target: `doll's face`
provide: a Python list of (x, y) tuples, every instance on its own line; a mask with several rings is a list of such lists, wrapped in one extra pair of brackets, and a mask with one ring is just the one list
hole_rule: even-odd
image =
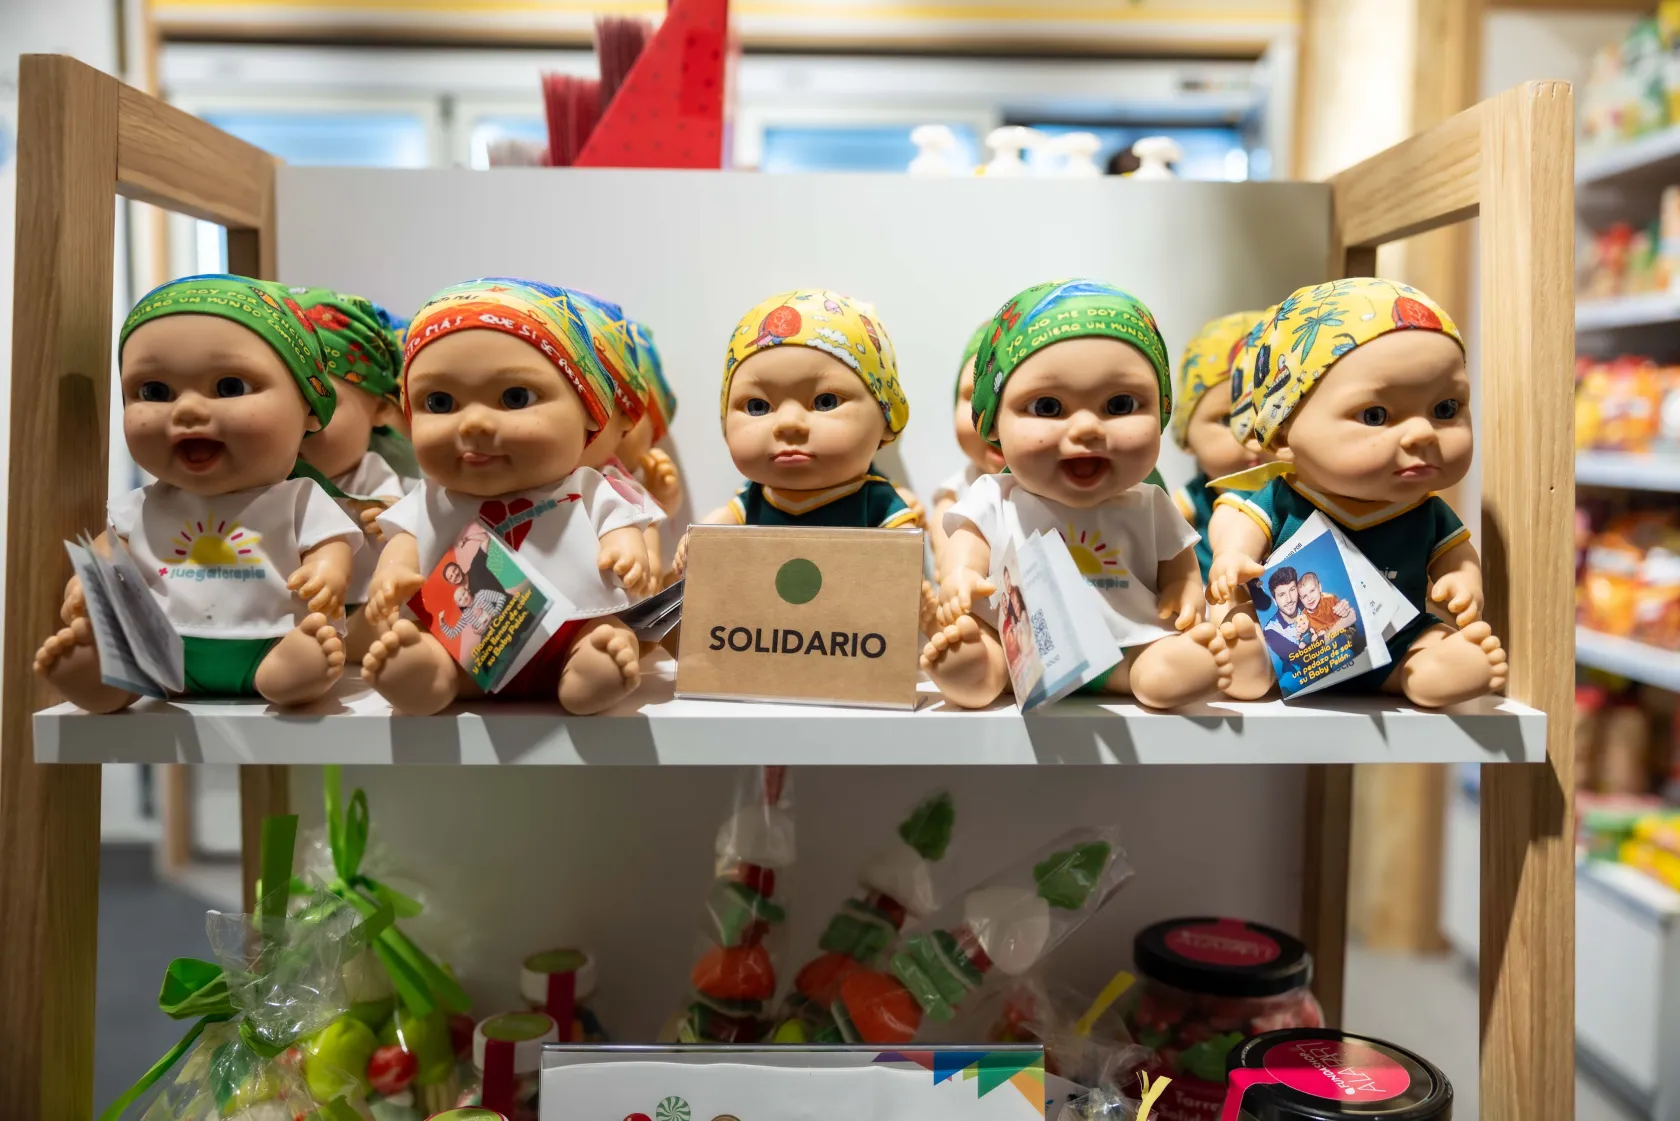
[(584, 449), (580, 459), (580, 466), (590, 467), (598, 470), (617, 454), (622, 458), (623, 440), (632, 426), (625, 415), (615, 409), (606, 424), (594, 440)]
[(1358, 347), (1340, 360), (1307, 395), (1273, 443), (1277, 458), (1294, 464), (1298, 478), (1307, 485), (1338, 496), (1373, 502), (1416, 502), (1463, 479), (1471, 464), (1473, 449), (1469, 383), (1462, 349), (1448, 336), (1434, 331), (1408, 330), (1390, 333)]
[(1141, 352), (1127, 343), (1104, 337), (1080, 337), (1052, 344), (1029, 357), (1006, 380), (997, 422), (997, 433), (1010, 470), (1028, 491), (1070, 507), (1089, 508), (1111, 499), (1143, 480), (1156, 463), (1160, 447), (1160, 401), (1156, 373)]
[(130, 335), (120, 357), (124, 436), (135, 464), (162, 481), (199, 495), (223, 494), (284, 481), (294, 466), (305, 432), (320, 427), (291, 374), (271, 346), (251, 330), (220, 316), (180, 314), (144, 323)]
[(962, 370), (958, 386), (958, 393), (953, 420), (958, 443), (967, 458), (982, 473), (996, 473), (1002, 469), (1004, 462), (1002, 454), (980, 437), (974, 425), (972, 407), (975, 360), (971, 358)]
[(1322, 598), (1322, 590), (1316, 578), (1310, 573), (1302, 576), (1298, 584), (1300, 601), (1302, 606), (1307, 612), (1315, 611)]
[(814, 348), (794, 345), (763, 350), (743, 361), (732, 376), (723, 432), (736, 468), (749, 480), (781, 490), (804, 491), (827, 488), (864, 477), (879, 446), (886, 427), (880, 408), (859, 377), (840, 361)]
[(617, 453), (620, 459), (632, 468), (636, 467), (653, 446), (653, 422), (650, 410), (626, 432), (619, 444)]
[(1203, 395), (1192, 414), (1186, 430), (1188, 448), (1203, 473), (1214, 479), (1246, 469), (1258, 463), (1260, 458), (1233, 435), (1229, 427), (1230, 397), (1225, 385), (1216, 385)]
[(589, 416), (581, 399), (557, 369), (536, 347), (502, 331), (470, 329), (450, 334), (426, 346), (414, 357), (407, 374), (411, 416), (411, 437), (422, 473), (435, 483), (469, 494), (488, 497), (553, 485), (577, 468), (589, 428)]
[(300, 454), (303, 459), (329, 478), (334, 478), (355, 469), (367, 451), (373, 428), (390, 425), (400, 410), (389, 401), (334, 376), (332, 380), (337, 396), (337, 403), (331, 420), (325, 428), (305, 439)]

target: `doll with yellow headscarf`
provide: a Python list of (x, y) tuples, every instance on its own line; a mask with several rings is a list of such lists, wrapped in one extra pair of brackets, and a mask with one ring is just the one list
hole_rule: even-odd
[[(1471, 465), (1474, 446), (1462, 336), (1446, 312), (1420, 290), (1384, 279), (1349, 278), (1298, 290), (1280, 304), (1267, 346), (1253, 373), (1251, 449), (1269, 451), (1278, 461), (1264, 470), (1276, 476), (1252, 494), (1225, 493), (1216, 501), (1211, 530), (1217, 548), (1207, 584), (1210, 602), (1231, 603), (1241, 585), (1260, 576), (1268, 554), (1318, 511), (1332, 521), (1420, 612), (1387, 641), (1392, 664), (1332, 687), (1337, 691), (1402, 693), (1416, 705), (1435, 708), (1503, 689), (1507, 673), (1505, 651), (1482, 618), (1482, 570), (1469, 533), (1437, 491), (1461, 481)], [(1229, 656), (1222, 659), (1221, 685), (1232, 697), (1253, 698), (1270, 688), (1272, 673), (1265, 644), (1280, 638), (1260, 631), (1250, 605), (1236, 607), (1221, 628)], [(1444, 607), (1452, 625), (1429, 613), (1431, 602)]]
[(734, 464), (748, 481), (729, 503), (702, 518), (705, 523), (869, 528), (914, 526), (918, 518), (889, 479), (873, 470), (875, 452), (896, 438), (907, 422), (910, 408), (898, 381), (894, 351), (885, 330), (869, 307), (830, 290), (800, 289), (772, 296), (748, 312), (734, 329), (726, 359), (721, 399), (723, 432)]

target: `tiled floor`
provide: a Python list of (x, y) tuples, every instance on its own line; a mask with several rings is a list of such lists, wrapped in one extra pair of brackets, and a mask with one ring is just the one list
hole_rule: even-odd
[[(1475, 977), (1459, 959), (1449, 956), (1423, 958), (1374, 952), (1350, 947), (1346, 1018), (1348, 1029), (1414, 1048), (1440, 1066), (1453, 1084), (1455, 1095), (1454, 1121), (1474, 1121), (1478, 1116), (1478, 997)], [(1576, 1083), (1576, 1121), (1642, 1121), (1640, 1115), (1609, 1094), (1578, 1067)]]

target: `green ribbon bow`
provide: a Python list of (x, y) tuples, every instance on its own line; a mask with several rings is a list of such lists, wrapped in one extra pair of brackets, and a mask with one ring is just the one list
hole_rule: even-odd
[[(100, 1121), (116, 1121), (132, 1103), (162, 1079), (191, 1048), (209, 1025), (234, 1019), (241, 1012), (233, 1002), (224, 969), (216, 963), (192, 958), (177, 958), (168, 965), (158, 1000), (159, 1010), (175, 1020), (198, 1018), (182, 1039), (100, 1115)], [(297, 823), (296, 815), (270, 815), (262, 821), (260, 852), (261, 883), (293, 885), (292, 869)], [(265, 937), (277, 937), (277, 925), (286, 921), (290, 890), (276, 890), (260, 898), (256, 924)], [(241, 1042), (263, 1060), (277, 1058), (294, 1044), (296, 1039), (272, 1040), (261, 1036), (243, 1019), (238, 1026)], [(316, 1115), (321, 1121), (348, 1121), (357, 1114), (340, 1100), (321, 1108)], [(388, 911), (383, 921), (389, 925)]]
[[(411, 918), (422, 912), (421, 903), (360, 871), (367, 845), (369, 812), (365, 792), (358, 787), (344, 806), (341, 767), (334, 765), (323, 768), (323, 782), (328, 839), (336, 877), (326, 888), (369, 918), (384, 908), (402, 918)], [(373, 951), (389, 975), (403, 1005), (416, 1017), (426, 1016), (439, 1007), (451, 1013), (466, 1013), (470, 1007), (470, 999), (455, 979), (393, 925), (385, 925), (371, 941)]]

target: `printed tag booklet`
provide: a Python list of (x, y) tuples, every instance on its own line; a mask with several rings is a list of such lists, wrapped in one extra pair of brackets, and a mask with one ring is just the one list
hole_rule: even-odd
[(1103, 675), (1121, 660), (1121, 650), (1105, 622), (1099, 593), (1085, 582), (1060, 535), (1035, 533), (1018, 547), (1011, 543), (1004, 556), (1001, 584), (991, 602), (997, 610), (998, 632), (1018, 707), (1025, 713), (1054, 701)]
[(104, 683), (140, 695), (161, 698), (184, 690), (184, 646), (177, 631), (153, 596), (123, 542), (113, 535), (107, 538), (111, 555), (103, 556), (84, 533), (78, 543), (66, 542), (66, 548), (81, 584), (88, 618), (93, 630)]
[(1322, 690), (1336, 683), (1390, 664), (1386, 640), (1419, 614), (1391, 582), (1322, 514), (1316, 513), (1269, 557), (1262, 576), (1248, 585), (1283, 698), (1288, 699)]
[(542, 642), (558, 630), (558, 622), (543, 626), (556, 604), (556, 596), (489, 527), (478, 521), (465, 527), (409, 602), (417, 616), (485, 693), (493, 693), (539, 650)]

